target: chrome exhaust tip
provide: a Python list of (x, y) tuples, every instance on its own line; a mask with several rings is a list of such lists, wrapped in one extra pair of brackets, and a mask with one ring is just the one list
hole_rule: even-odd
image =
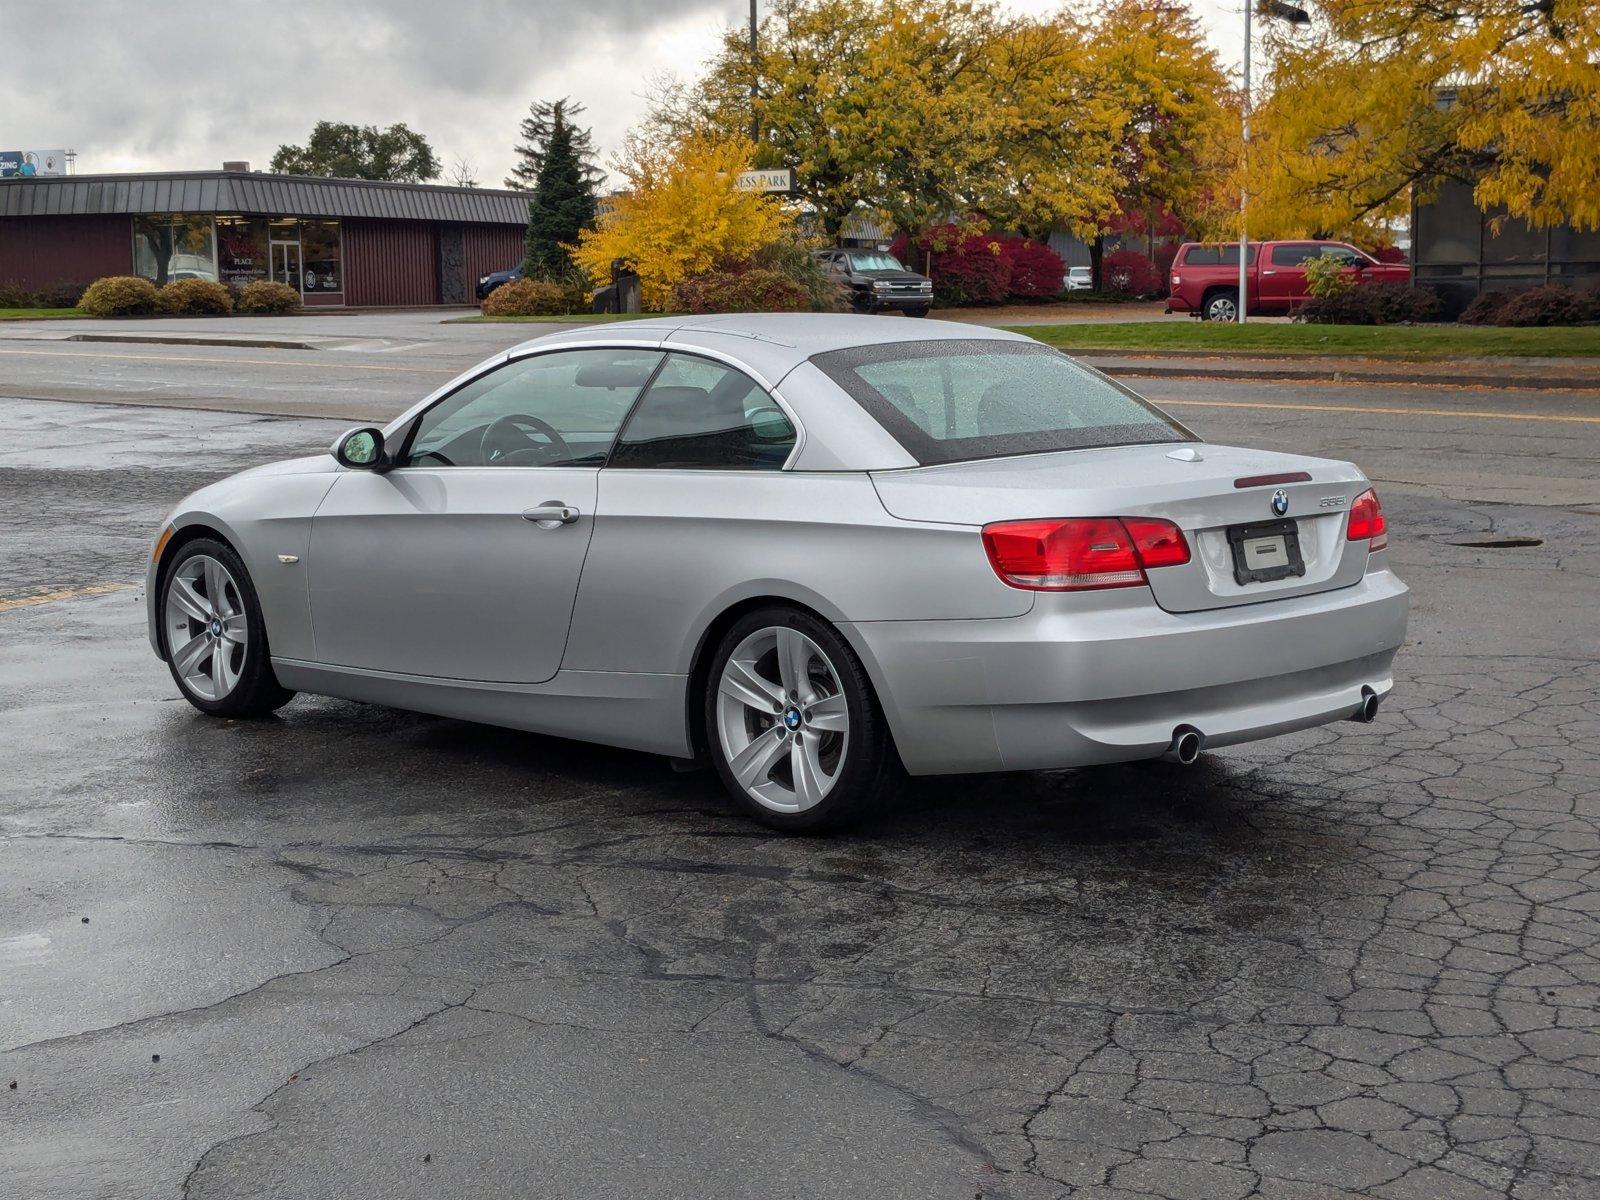
[(1204, 737), (1199, 731), (1187, 726), (1179, 726), (1174, 731), (1169, 753), (1179, 764), (1192, 765), (1199, 757), (1203, 747)]
[(1357, 710), (1350, 719), (1362, 723), (1372, 723), (1376, 718), (1380, 704), (1380, 698), (1370, 686), (1363, 686), (1361, 692), (1361, 702)]

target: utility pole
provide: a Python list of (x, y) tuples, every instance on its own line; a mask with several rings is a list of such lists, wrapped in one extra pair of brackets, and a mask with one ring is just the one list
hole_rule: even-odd
[(1312, 18), (1305, 9), (1281, 0), (1245, 0), (1244, 13), (1242, 138), (1240, 168), (1240, 189), (1239, 284), (1237, 323), (1244, 324), (1247, 320), (1248, 274), (1247, 194), (1249, 182), (1248, 150), (1251, 104), (1252, 9), (1258, 6), (1263, 19), (1278, 19), (1295, 28), (1308, 24)]
[(749, 39), (752, 75), (750, 89), (751, 113), (751, 142), (759, 142), (760, 130), (757, 109), (759, 85), (758, 57), (759, 53), (758, 14), (758, 0), (749, 0)]
[(1247, 255), (1248, 241), (1247, 224), (1248, 152), (1251, 88), (1252, 0), (1246, 0), (1244, 6), (1243, 90), (1241, 158), (1240, 165), (1240, 219), (1238, 276), (1239, 280), (1237, 323), (1243, 325), (1247, 320), (1248, 296), (1248, 278)]

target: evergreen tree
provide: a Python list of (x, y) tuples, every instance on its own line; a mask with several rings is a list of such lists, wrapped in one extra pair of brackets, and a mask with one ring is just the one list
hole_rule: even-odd
[(582, 161), (584, 177), (592, 181), (598, 178), (599, 172), (593, 165), (593, 150), (590, 131), (573, 126), (574, 120), (586, 111), (585, 105), (572, 103), (568, 97), (553, 101), (535, 101), (530, 105), (529, 114), (520, 123), (521, 140), (515, 148), (516, 164), (504, 181), (505, 187), (512, 190), (530, 191), (534, 189), (548, 144), (555, 127), (563, 123), (572, 129), (574, 150)]
[(547, 135), (529, 151), (538, 161), (526, 235), (524, 271), (529, 277), (548, 277), (567, 273), (572, 265), (566, 246), (576, 243), (580, 232), (594, 223), (597, 206), (593, 173), (586, 160), (590, 138), (589, 131), (575, 128), (569, 118), (571, 113), (583, 111), (580, 105), (569, 109), (564, 100), (551, 103)]

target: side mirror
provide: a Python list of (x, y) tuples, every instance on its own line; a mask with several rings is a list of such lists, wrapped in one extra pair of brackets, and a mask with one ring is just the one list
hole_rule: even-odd
[(391, 465), (384, 451), (384, 437), (382, 431), (375, 427), (362, 427), (345, 432), (331, 447), (331, 452), (340, 465), (350, 469), (365, 470), (379, 470)]

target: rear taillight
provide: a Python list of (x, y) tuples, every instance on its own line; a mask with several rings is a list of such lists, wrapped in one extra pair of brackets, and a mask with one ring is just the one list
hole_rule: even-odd
[(985, 549), (998, 576), (1012, 587), (1032, 590), (1063, 591), (1137, 586), (1146, 583), (1145, 569), (1186, 563), (1191, 555), (1183, 532), (1172, 522), (1150, 518), (1097, 517), (999, 522), (984, 527), (982, 534)]
[(1377, 493), (1371, 488), (1356, 497), (1351, 506), (1347, 528), (1347, 537), (1349, 541), (1368, 540), (1370, 552), (1385, 549), (1387, 545), (1387, 524)]

